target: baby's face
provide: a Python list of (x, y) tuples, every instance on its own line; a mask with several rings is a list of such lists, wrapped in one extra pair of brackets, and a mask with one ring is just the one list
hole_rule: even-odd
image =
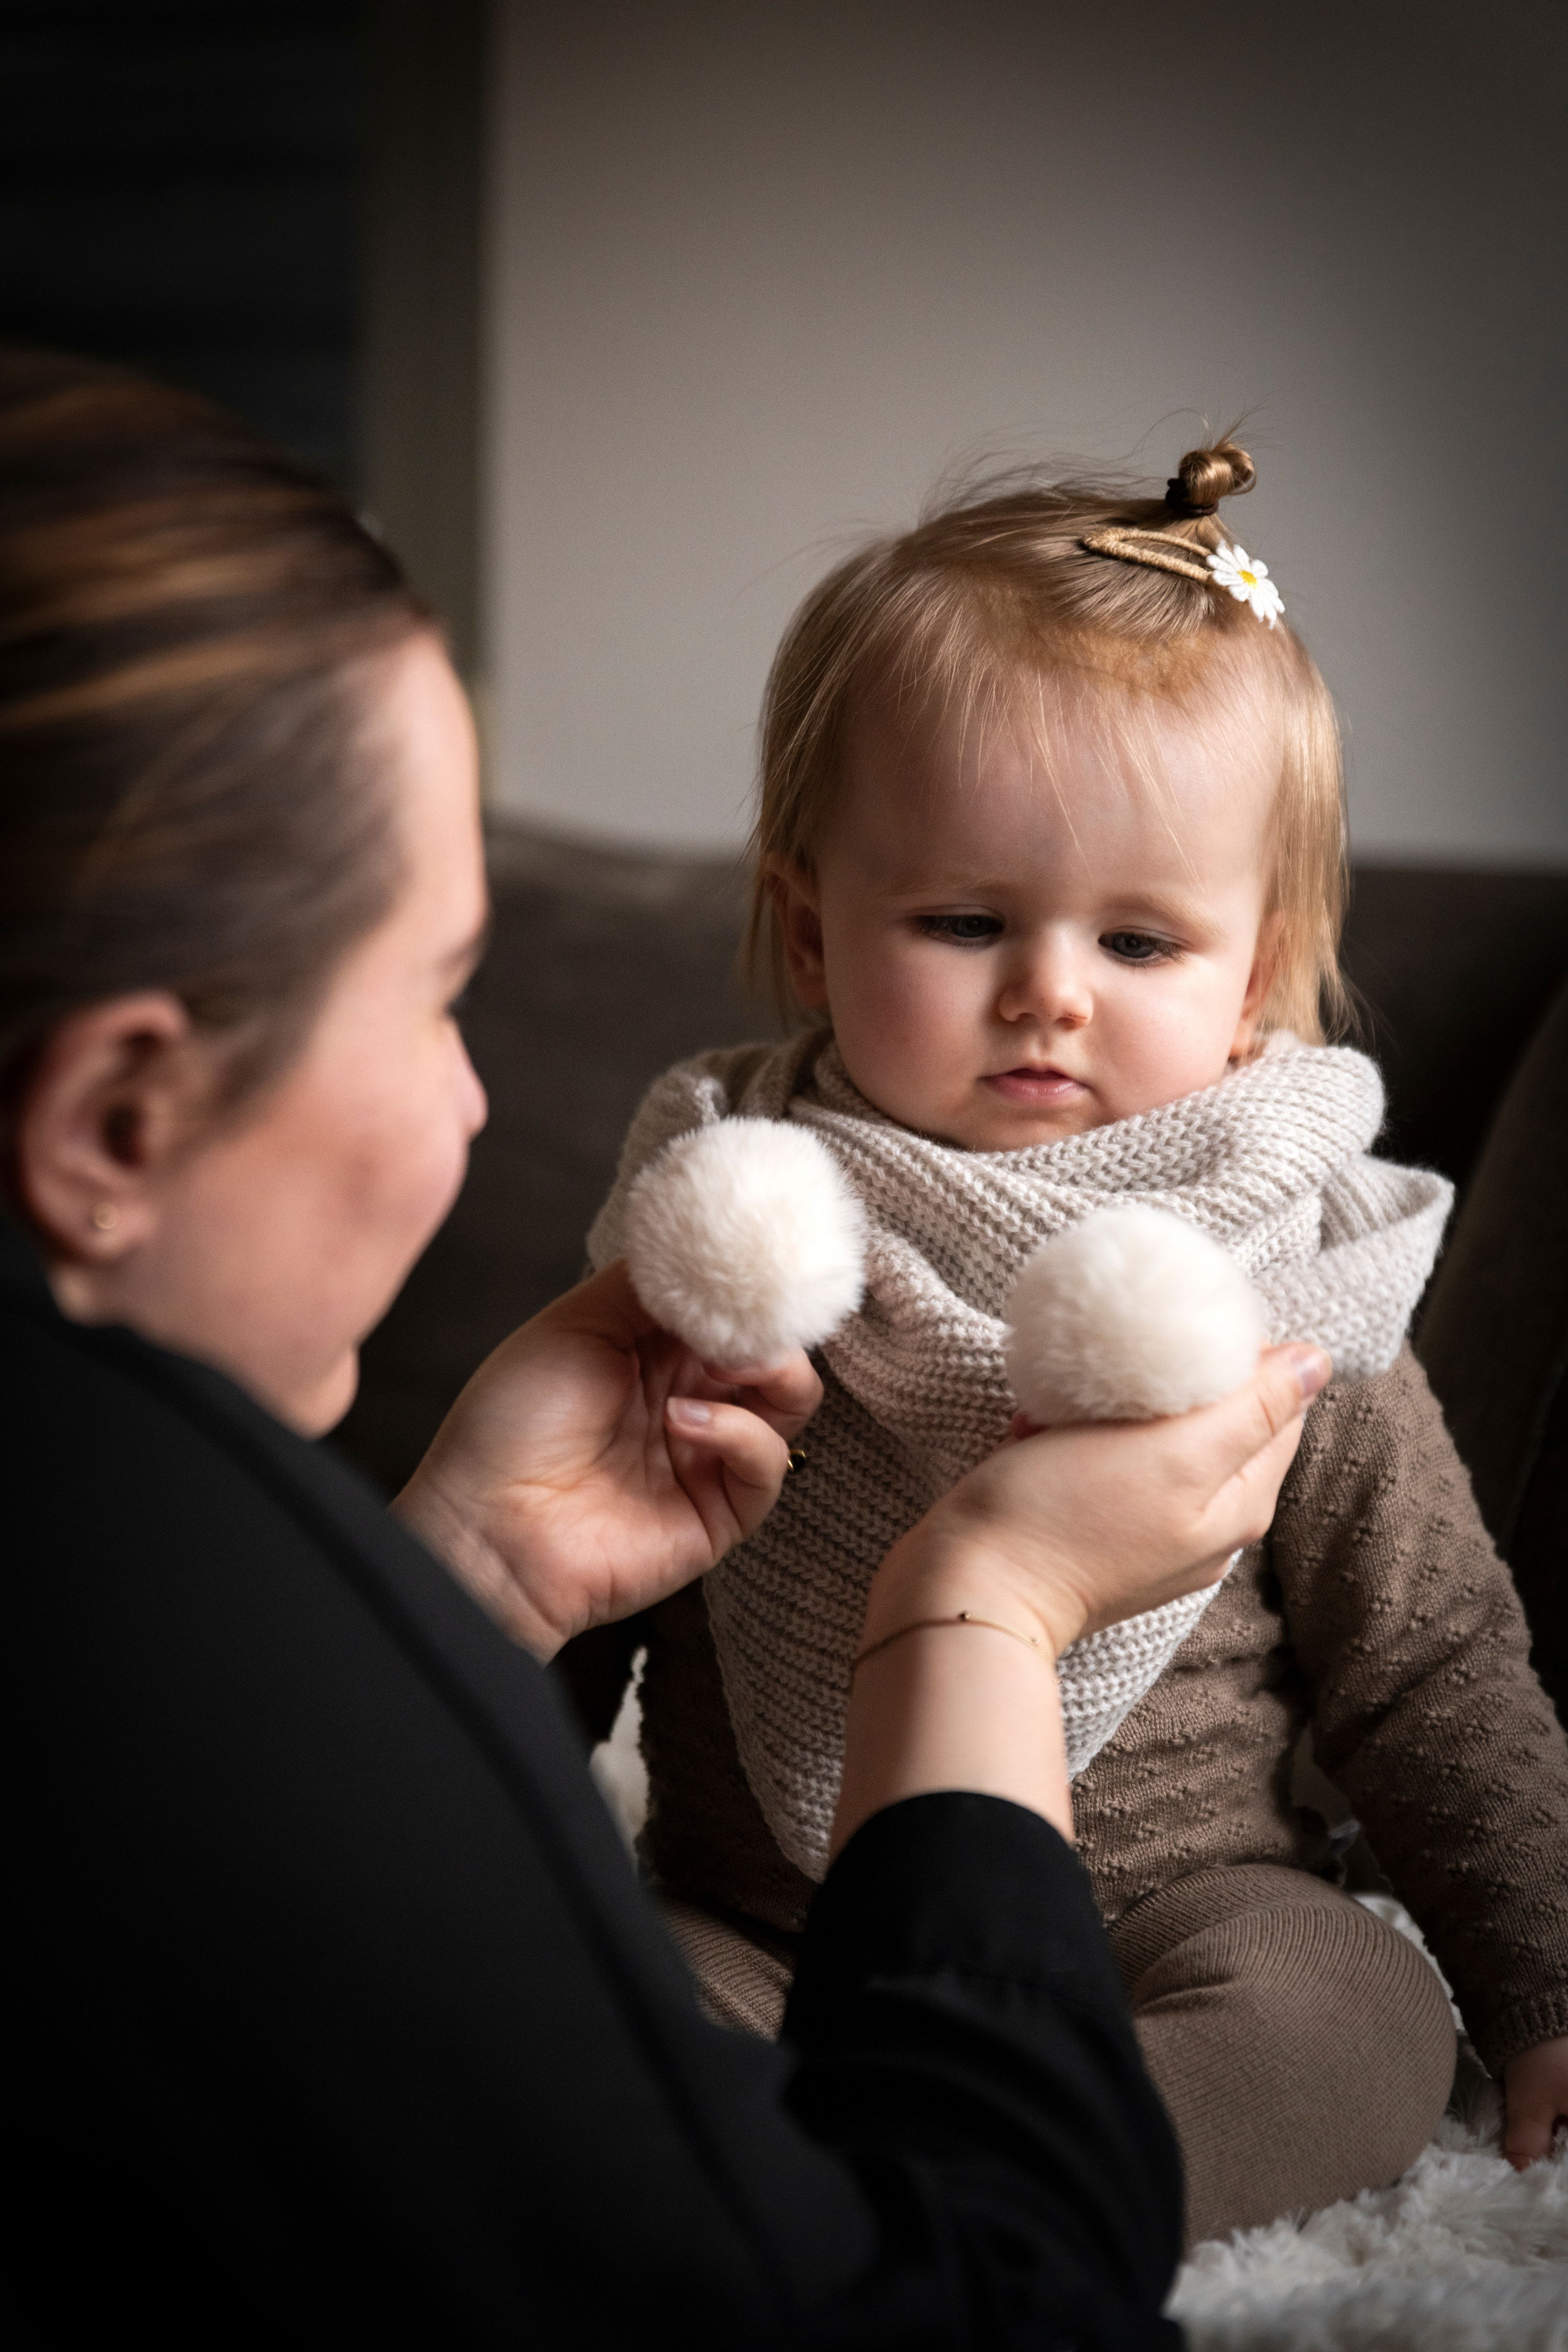
[(1267, 881), (1267, 829), (1279, 747), (1260, 711), (1185, 718), (1172, 709), (1148, 711), (1131, 751), (1089, 689), (1073, 689), (1054, 729), (1050, 771), (1020, 728), (967, 733), (952, 713), (910, 722), (870, 702), (852, 728), (847, 790), (811, 874), (781, 877), (779, 903), (793, 982), (804, 1004), (829, 1012), (848, 1075), (872, 1104), (908, 1127), (974, 1150), (999, 1150), (1040, 1144), (1147, 1110), (1213, 1084), (1248, 1046), (1270, 973), (1259, 942)]

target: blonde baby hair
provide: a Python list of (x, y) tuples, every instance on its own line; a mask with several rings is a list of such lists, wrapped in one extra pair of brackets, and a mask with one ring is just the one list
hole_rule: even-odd
[(1084, 680), (1125, 712), (1152, 704), (1224, 705), (1260, 695), (1278, 716), (1282, 755), (1272, 812), (1270, 875), (1263, 920), (1273, 935), (1274, 973), (1258, 1022), (1259, 1034), (1284, 1027), (1314, 1043), (1347, 1025), (1350, 1006), (1337, 961), (1346, 885), (1342, 776), (1338, 723), (1324, 682), (1298, 636), (1217, 583), (1206, 559), (1235, 545), (1217, 519), (1219, 500), (1250, 489), (1257, 473), (1247, 453), (1229, 439), (1184, 455), (1163, 498), (1094, 480), (1047, 481), (1032, 475), (994, 478), (931, 509), (911, 530), (870, 541), (831, 572), (797, 610), (776, 653), (765, 692), (749, 954), (752, 970), (768, 969), (781, 1008), (791, 1004), (773, 902), (773, 877), (782, 868), (811, 871), (843, 784), (849, 719), (871, 691), (890, 689), (901, 704), (931, 698), (984, 719), (999, 719), (1030, 704), (1040, 726), (1049, 681)]

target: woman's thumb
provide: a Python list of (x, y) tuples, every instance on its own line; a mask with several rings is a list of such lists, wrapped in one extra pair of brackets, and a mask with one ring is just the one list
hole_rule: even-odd
[(1332, 1374), (1332, 1360), (1322, 1348), (1308, 1343), (1291, 1343), (1268, 1350), (1260, 1360), (1259, 1371), (1279, 1393), (1279, 1418), (1271, 1418), (1275, 1433), (1294, 1416), (1327, 1384)]
[(1216, 1494), (1228, 1479), (1243, 1473), (1288, 1432), (1295, 1429), (1307, 1403), (1331, 1376), (1331, 1361), (1322, 1349), (1301, 1343), (1291, 1343), (1265, 1350), (1249, 1382), (1219, 1403), (1206, 1409), (1210, 1443), (1207, 1465)]

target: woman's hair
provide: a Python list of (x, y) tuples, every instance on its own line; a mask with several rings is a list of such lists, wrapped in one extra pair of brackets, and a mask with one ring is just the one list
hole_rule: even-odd
[(1289, 1027), (1312, 1041), (1342, 1025), (1349, 1010), (1336, 957), (1344, 900), (1344, 831), (1339, 732), (1327, 688), (1299, 638), (1216, 586), (1205, 559), (1230, 543), (1215, 515), (1219, 500), (1251, 488), (1256, 472), (1246, 453), (1229, 440), (1184, 455), (1163, 498), (1100, 483), (1005, 477), (933, 509), (910, 532), (872, 541), (835, 569), (804, 602), (785, 633), (769, 677), (763, 714), (761, 795), (749, 952), (754, 968), (767, 962), (781, 1005), (789, 1000), (770, 877), (780, 865), (811, 871), (844, 782), (850, 719), (868, 694), (889, 695), (901, 707), (953, 706), (984, 723), (1043, 707), (1042, 680), (1085, 680), (1131, 727), (1137, 710), (1163, 703), (1202, 709), (1262, 701), (1278, 721), (1282, 755), (1272, 811), (1270, 885), (1265, 912), (1277, 931), (1277, 964), (1259, 1028)]
[(0, 1140), (45, 1038), (73, 1009), (144, 988), (173, 991), (200, 1028), (232, 1038), (221, 1094), (230, 1103), (278, 1067), (298, 1038), (336, 962), (389, 908), (401, 877), (393, 812), (374, 774), (364, 663), (433, 625), (395, 561), (338, 494), (207, 401), (108, 366), (38, 352), (0, 350)]

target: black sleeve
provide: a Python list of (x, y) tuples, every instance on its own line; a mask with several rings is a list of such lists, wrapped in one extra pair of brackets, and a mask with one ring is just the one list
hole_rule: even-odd
[(220, 1380), (120, 1334), (79, 1333), (33, 1305), (0, 1318), (0, 1442), (11, 1526), (8, 1719), (16, 1746), (12, 1937), (23, 1969), (9, 2012), (24, 2063), (11, 2125), (26, 2186), (18, 2285), (32, 2343), (66, 2345), (155, 2330), (162, 2343), (619, 2347), (672, 2336), (694, 2347), (1138, 2347), (1180, 2340), (1157, 2313), (1178, 2249), (1179, 2190), (1170, 2133), (1141, 2068), (1081, 1871), (1056, 1833), (1026, 1811), (961, 1795), (922, 1799), (870, 1822), (833, 1870), (807, 1936), (785, 2044), (774, 2049), (706, 2025), (582, 1766), (581, 1743), (552, 1688), (324, 1452), (292, 1439)]
[(1181, 2253), (1180, 2164), (1168, 2119), (1147, 2078), (1085, 1872), (1058, 1832), (1036, 1814), (997, 1800), (954, 1792), (904, 1801), (868, 1821), (837, 1861), (812, 1911), (784, 2032), (803, 2060), (784, 2096), (811, 2136), (851, 2162), (882, 2229), (880, 2255), (865, 2297), (849, 2297), (835, 2339), (846, 2344), (1128, 2347), (1180, 2342), (1177, 2329), (1155, 2318)]

